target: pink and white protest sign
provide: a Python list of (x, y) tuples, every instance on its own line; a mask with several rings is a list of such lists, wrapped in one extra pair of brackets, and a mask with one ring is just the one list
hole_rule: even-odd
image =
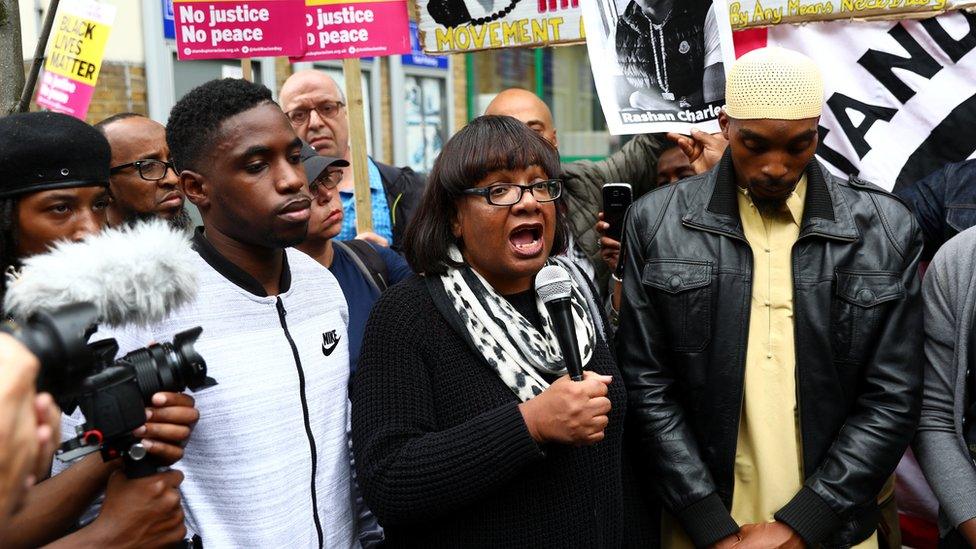
[(410, 52), (409, 22), (405, 0), (370, 0), (352, 3), (340, 0), (305, 0), (305, 54), (300, 57), (292, 57), (291, 62), (297, 62), (362, 57), (385, 56)]
[(177, 52), (179, 60), (302, 55), (304, 50), (303, 35), (295, 30), (303, 27), (304, 6), (302, 0), (261, 0), (241, 1), (219, 0), (214, 1), (174, 0), (174, 12)]
[(40, 78), (36, 102), (39, 107), (85, 120), (99, 73), (106, 44), (116, 12), (115, 6), (96, 2), (92, 0), (66, 0), (61, 2), (52, 36), (43, 74)]
[(69, 115), (84, 120), (94, 92), (94, 86), (47, 71), (40, 76), (39, 86), (36, 101), (40, 108)]

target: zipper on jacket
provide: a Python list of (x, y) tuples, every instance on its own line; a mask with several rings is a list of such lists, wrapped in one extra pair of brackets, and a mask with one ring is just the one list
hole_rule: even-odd
[[(751, 245), (744, 236), (728, 231), (702, 225), (689, 220), (683, 219), (682, 224), (689, 227), (709, 233), (728, 237), (743, 244), (743, 248), (748, 258), (748, 286), (746, 294), (748, 298), (747, 303), (751, 303), (755, 273), (755, 260)], [(734, 468), (737, 446), (737, 439), (740, 426), (745, 395), (744, 390), (748, 353), (748, 345), (743, 345), (737, 361), (741, 367), (739, 400), (735, 424), (736, 442), (732, 445), (731, 458), (733, 465), (733, 471), (732, 484), (729, 489), (729, 503), (731, 507), (734, 490), (735, 481)], [(744, 327), (746, 341), (748, 341), (751, 319), (751, 306), (747, 304), (745, 311)]]
[(810, 237), (819, 237), (839, 240), (847, 242), (855, 242), (856, 238), (839, 237), (832, 235), (828, 235), (814, 230), (798, 236), (791, 248), (791, 274), (793, 305), (794, 366), (795, 391), (796, 409), (794, 415), (798, 434), (797, 438), (801, 481), (805, 482), (807, 476), (805, 468), (805, 455), (802, 416), (802, 406), (801, 389), (803, 384), (799, 358), (796, 352), (796, 347), (799, 340), (797, 332), (797, 312), (798, 302), (796, 294), (799, 268), (795, 254), (797, 244)]
[(316, 483), (317, 461), (317, 450), (310, 423), (309, 410), (306, 395), (306, 385), (304, 372), (296, 345), (290, 333), (285, 319), (286, 313), (280, 295), (276, 299), (276, 306), (281, 326), (288, 342), (291, 347), (297, 370), (299, 376), (300, 394), (305, 429), (311, 454), (311, 493), (313, 516), (318, 538), (318, 547), (322, 549), (324, 545), (324, 535), (318, 511)]

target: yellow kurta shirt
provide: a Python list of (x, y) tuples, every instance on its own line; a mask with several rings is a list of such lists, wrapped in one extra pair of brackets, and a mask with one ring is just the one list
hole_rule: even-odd
[[(802, 222), (807, 181), (805, 175), (779, 211), (760, 212), (746, 190), (740, 188), (737, 198), (744, 234), (752, 249), (754, 261), (750, 321), (742, 403), (735, 460), (732, 517), (741, 525), (773, 521), (775, 513), (790, 501), (803, 487), (802, 456), (797, 418), (793, 303), (792, 248), (798, 238)], [(675, 521), (665, 520), (662, 538), (666, 548), (692, 547), (689, 541)], [(857, 549), (877, 549), (877, 537), (873, 536)]]
[(753, 253), (752, 297), (742, 405), (737, 441), (732, 516), (740, 524), (772, 521), (775, 512), (791, 500), (802, 487), (802, 460), (797, 422), (792, 269), (792, 248), (800, 233), (807, 179), (803, 177), (780, 211), (760, 212), (746, 190), (739, 188), (737, 199), (744, 233)]

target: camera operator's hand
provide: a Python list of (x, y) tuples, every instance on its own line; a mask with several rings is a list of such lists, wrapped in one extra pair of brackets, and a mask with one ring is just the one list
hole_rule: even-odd
[(109, 478), (104, 504), (98, 517), (91, 525), (78, 532), (101, 547), (132, 548), (167, 547), (182, 540), (186, 532), (178, 488), (183, 479), (183, 473), (177, 470), (171, 470), (160, 474), (138, 479), (127, 479), (122, 472), (116, 472)]
[(52, 436), (50, 432), (39, 432), (35, 403), (35, 382), (39, 368), (37, 358), (11, 336), (0, 333), (0, 521), (5, 521), (23, 500), (28, 485), (33, 483), (39, 451), (39, 435)]
[(161, 392), (153, 395), (152, 400), (153, 407), (146, 409), (147, 423), (133, 432), (135, 436), (143, 438), (142, 443), (149, 453), (155, 456), (164, 465), (172, 465), (183, 457), (183, 449), (200, 414), (194, 407), (194, 398), (183, 393)]
[(60, 429), (61, 411), (49, 393), (40, 393), (35, 399), (35, 411), (38, 428), (38, 434), (39, 450), (33, 474), (38, 481), (45, 479), (50, 474), (52, 462), (56, 451), (60, 444)]

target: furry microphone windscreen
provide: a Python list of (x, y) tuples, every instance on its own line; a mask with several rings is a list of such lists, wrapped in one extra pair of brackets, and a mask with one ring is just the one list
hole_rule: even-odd
[(38, 312), (52, 312), (67, 305), (84, 302), (93, 304), (99, 312), (99, 321), (109, 326), (139, 325), (144, 326), (160, 321), (170, 312), (192, 300), (196, 291), (196, 274), (192, 267), (195, 254), (186, 233), (170, 227), (164, 220), (150, 220), (128, 227), (108, 229), (77, 242), (60, 242), (50, 252), (26, 258), (20, 273), (10, 278), (3, 308), (12, 318), (23, 320)]

